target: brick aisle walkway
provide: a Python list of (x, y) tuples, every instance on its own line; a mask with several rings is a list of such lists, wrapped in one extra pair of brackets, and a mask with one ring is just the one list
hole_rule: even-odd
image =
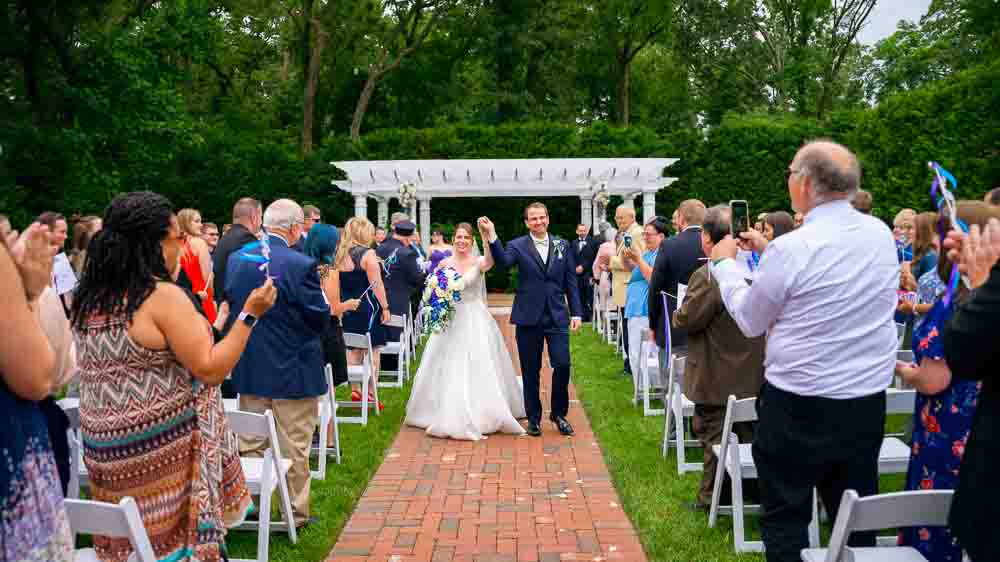
[[(430, 438), (420, 430), (404, 426), (342, 533), (328, 560), (339, 562), (553, 562), (568, 560), (645, 562), (645, 557), (636, 533), (621, 507), (590, 426), (571, 386), (570, 420), (577, 432), (573, 438), (562, 437), (549, 422), (544, 424), (542, 438), (495, 435), (477, 443)], [(543, 405), (549, 402), (543, 390)], [(545, 374), (543, 386), (550, 380)]]

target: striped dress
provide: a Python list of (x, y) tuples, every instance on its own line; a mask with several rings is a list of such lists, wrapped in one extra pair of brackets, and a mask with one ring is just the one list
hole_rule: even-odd
[[(88, 471), (92, 498), (115, 503), (127, 495), (135, 498), (155, 553), (160, 560), (179, 561), (187, 560), (218, 561), (225, 552), (225, 529), (241, 523), (251, 504), (239, 459), (237, 441), (226, 420), (219, 387), (202, 385), (177, 360), (170, 350), (153, 350), (140, 346), (129, 337), (124, 316), (94, 316), (83, 329), (74, 329), (80, 373), (80, 416), (85, 465)], [(104, 562), (125, 562), (132, 550), (128, 540), (95, 537), (94, 546)]]

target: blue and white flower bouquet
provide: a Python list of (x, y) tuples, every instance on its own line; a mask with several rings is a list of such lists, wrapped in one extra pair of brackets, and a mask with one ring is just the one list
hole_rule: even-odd
[(425, 336), (442, 331), (447, 328), (454, 313), (456, 303), (461, 301), (461, 293), (465, 285), (462, 275), (455, 269), (451, 267), (437, 269), (433, 274), (428, 276), (421, 304), (421, 313), (423, 317), (423, 335)]

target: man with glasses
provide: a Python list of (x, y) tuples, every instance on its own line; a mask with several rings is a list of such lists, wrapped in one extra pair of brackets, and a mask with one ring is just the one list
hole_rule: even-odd
[(220, 237), (219, 229), (215, 223), (207, 222), (202, 225), (202, 234), (201, 238), (205, 241), (209, 249), (210, 254), (214, 253)]
[[(830, 141), (816, 141), (801, 147), (788, 169), (788, 190), (794, 211), (805, 215), (803, 226), (768, 243), (759, 232), (734, 233), (742, 242), (762, 255), (751, 285), (744, 279), (744, 269), (735, 261), (739, 242), (727, 236), (712, 248), (712, 275), (719, 285), (725, 307), (746, 338), (767, 335), (765, 379), (757, 400), (758, 425), (752, 451), (759, 478), (762, 512), (760, 523), (768, 562), (798, 562), (801, 549), (808, 546), (807, 528), (812, 517), (813, 490), (817, 488), (831, 520), (835, 520), (843, 491), (854, 488), (862, 496), (878, 493), (878, 458), (884, 432), (886, 400), (885, 391), (893, 377), (897, 343), (894, 318), (899, 272), (893, 236), (877, 218), (854, 211), (849, 199), (860, 187), (861, 172), (857, 157), (846, 148)], [(875, 546), (875, 534), (855, 532), (850, 542), (851, 546)]]
[(303, 213), (303, 228), (302, 235), (298, 242), (292, 248), (301, 253), (304, 253), (304, 245), (309, 232), (314, 225), (322, 223), (321, 216), (321, 212), (317, 207), (310, 205), (306, 205), (302, 207)]

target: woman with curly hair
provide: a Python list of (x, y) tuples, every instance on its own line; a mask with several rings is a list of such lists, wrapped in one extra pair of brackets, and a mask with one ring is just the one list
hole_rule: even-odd
[[(94, 500), (116, 503), (128, 495), (136, 500), (157, 559), (215, 561), (225, 557), (225, 530), (243, 521), (251, 503), (239, 459), (236, 438), (227, 424), (218, 387), (241, 357), (253, 327), (238, 321), (223, 340), (215, 344), (209, 324), (198, 311), (194, 297), (172, 282), (184, 240), (169, 199), (149, 191), (118, 195), (104, 212), (104, 229), (93, 238), (71, 312), (80, 374), (80, 418), (85, 464), (89, 473), (91, 495)], [(133, 550), (127, 539), (93, 538), (99, 559), (108, 562), (125, 562)], [(250, 295), (242, 311), (259, 318), (274, 304), (277, 292), (269, 280)]]

